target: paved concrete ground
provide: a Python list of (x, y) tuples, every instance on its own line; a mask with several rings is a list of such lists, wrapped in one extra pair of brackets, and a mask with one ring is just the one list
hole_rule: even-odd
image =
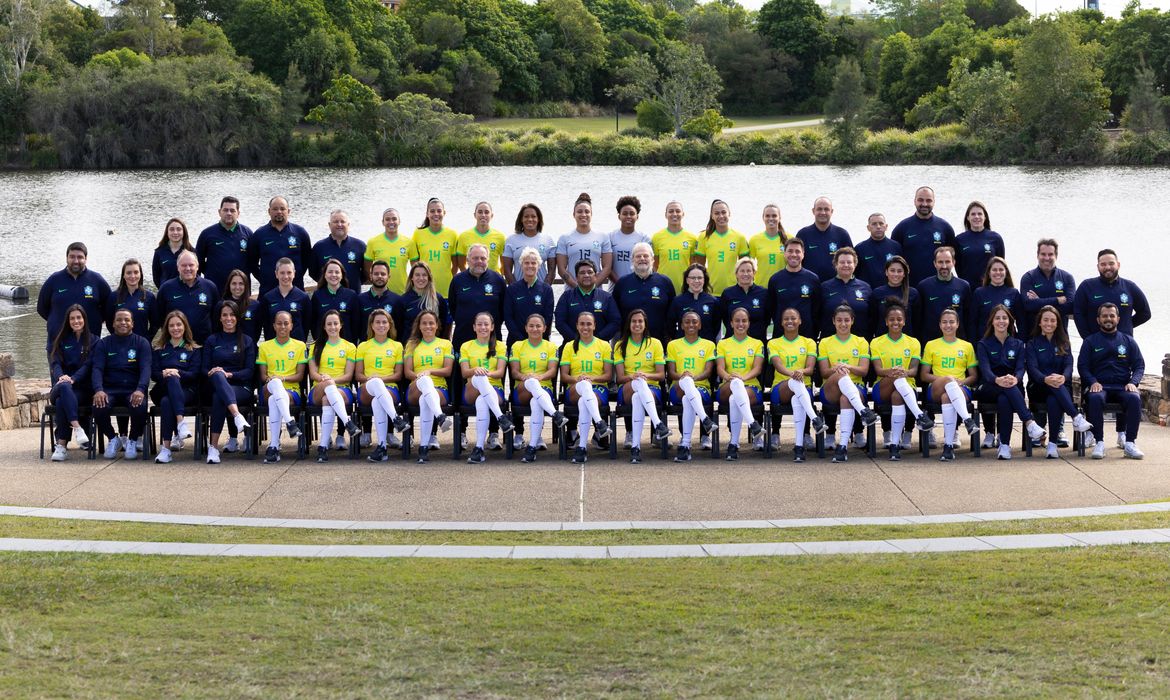
[(449, 435), (440, 454), (426, 466), (394, 460), (378, 465), (337, 456), (327, 464), (289, 458), (273, 466), (228, 455), (220, 466), (193, 461), (189, 449), (176, 454), (176, 462), (166, 465), (120, 459), (88, 461), (76, 450), (64, 464), (37, 460), (38, 430), (0, 431), (0, 504), (100, 510), (286, 518), (323, 518), (357, 520), (513, 521), (717, 520), (909, 515), (1111, 505), (1170, 498), (1170, 430), (1144, 424), (1139, 442), (1148, 457), (1142, 461), (1123, 460), (1108, 430), (1109, 455), (1102, 462), (1078, 457), (1068, 449), (1061, 460), (1017, 457), (1009, 462), (996, 461), (991, 451), (978, 461), (964, 451), (956, 462), (944, 463), (911, 455), (899, 463), (867, 459), (855, 450), (846, 465), (813, 458), (801, 466), (790, 461), (791, 434), (783, 434), (783, 447), (772, 461), (747, 451), (738, 463), (715, 461), (699, 450), (695, 461), (684, 466), (658, 460), (656, 451), (645, 449), (646, 463), (630, 466), (622, 450), (616, 462), (597, 452), (584, 467), (557, 460), (555, 451), (541, 452), (538, 463), (527, 465), (490, 451), (488, 463), (474, 466), (450, 459)]

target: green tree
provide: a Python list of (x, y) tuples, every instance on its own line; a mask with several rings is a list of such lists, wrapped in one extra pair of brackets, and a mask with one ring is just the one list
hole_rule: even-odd
[(637, 104), (635, 110), (637, 127), (658, 135), (672, 132), (674, 128), (673, 120), (667, 108), (659, 102), (652, 100), (643, 100)]
[(489, 118), (493, 113), (493, 101), (500, 84), (499, 72), (473, 48), (449, 51), (443, 54), (441, 69), (453, 88), (447, 103), (455, 111)]
[(435, 144), (445, 137), (466, 131), (473, 120), (469, 115), (454, 113), (444, 102), (413, 93), (402, 93), (394, 99), (383, 102), (380, 108), (380, 137), (390, 162), (405, 163), (428, 163)]
[(142, 68), (150, 64), (152, 60), (147, 54), (135, 51), (126, 47), (117, 48), (93, 56), (87, 63), (87, 67), (99, 67), (107, 69), (113, 73), (119, 74), (124, 71)]
[(1130, 95), (1131, 86), (1135, 86), (1139, 65), (1144, 64), (1154, 71), (1156, 83), (1162, 85), (1170, 84), (1170, 12), (1162, 12), (1152, 9), (1142, 9), (1132, 2), (1124, 10), (1119, 20), (1111, 24), (1107, 38), (1103, 43), (1104, 51), (1102, 66), (1104, 71), (1103, 82), (1111, 92), (1111, 109), (1116, 113), (1121, 113)]
[(52, 0), (0, 0), (0, 48), (4, 54), (0, 58), (0, 76), (8, 85), (19, 86), (25, 73), (36, 61), (42, 47), (42, 24), (52, 4)]
[(722, 115), (716, 109), (706, 109), (699, 115), (687, 121), (683, 126), (683, 135), (710, 142), (725, 129), (733, 126), (733, 122)]
[(790, 55), (797, 61), (798, 69), (791, 77), (794, 88), (794, 98), (800, 100), (815, 94), (817, 82), (816, 75), (818, 67), (832, 53), (832, 41), (827, 31), (827, 18), (823, 9), (813, 0), (769, 0), (761, 8), (757, 17), (757, 30), (771, 46)]
[(50, 4), (49, 9), (43, 24), (43, 36), (46, 44), (59, 54), (60, 59), (75, 66), (84, 65), (93, 54), (95, 42), (105, 30), (105, 23), (97, 12), (87, 7), (79, 7), (70, 3), (55, 2)]
[(375, 141), (378, 137), (381, 99), (372, 89), (347, 74), (335, 79), (324, 94), (322, 103), (310, 110), (306, 120), (326, 126), (334, 134), (332, 160), (339, 165), (356, 166), (372, 165), (376, 162), (377, 150)]
[(1139, 68), (1129, 91), (1129, 103), (1122, 116), (1121, 123), (1122, 127), (1140, 136), (1149, 136), (1153, 135), (1166, 136), (1167, 124), (1161, 107), (1162, 97), (1157, 86), (1157, 77), (1154, 70), (1143, 64)]
[(853, 58), (846, 58), (839, 62), (834, 78), (832, 91), (825, 103), (825, 112), (830, 132), (837, 144), (839, 151), (844, 154), (856, 153), (864, 132), (861, 119), (866, 103), (862, 76), (859, 64)]
[(181, 29), (180, 39), (181, 51), (183, 55), (198, 55), (221, 54), (231, 57), (236, 57), (236, 52), (230, 41), (219, 26), (201, 18), (196, 18), (189, 24)]
[(599, 20), (587, 9), (581, 0), (539, 0), (530, 16), (529, 32), (532, 36), (540, 56), (541, 96), (546, 99), (570, 99), (590, 102), (594, 96), (594, 87), (599, 71), (607, 61), (608, 43)]
[(663, 53), (661, 69), (643, 54), (625, 59), (618, 73), (624, 83), (616, 90), (619, 97), (633, 101), (649, 99), (662, 103), (671, 116), (676, 136), (683, 134), (683, 124), (709, 108), (719, 108), (717, 97), (722, 86), (717, 72), (707, 63), (701, 47), (677, 42), (669, 42)]
[(879, 65), (877, 94), (882, 103), (888, 106), (899, 124), (903, 122), (905, 113), (912, 107), (917, 98), (909, 81), (907, 74), (909, 67), (915, 62), (917, 53), (915, 42), (906, 32), (899, 32), (887, 38), (883, 45)]
[(111, 33), (103, 43), (110, 48), (125, 46), (145, 53), (153, 59), (176, 52), (180, 44), (180, 34), (168, 19), (174, 15), (174, 7), (170, 0), (115, 0), (118, 31)]
[(962, 116), (962, 122), (976, 137), (989, 144), (995, 144), (1002, 149), (1009, 144), (1013, 144), (1020, 128), (1019, 117), (1015, 104), (1017, 100), (1017, 85), (1012, 77), (999, 62), (971, 73), (968, 69), (969, 62), (961, 60), (952, 71), (950, 86), (951, 99)]

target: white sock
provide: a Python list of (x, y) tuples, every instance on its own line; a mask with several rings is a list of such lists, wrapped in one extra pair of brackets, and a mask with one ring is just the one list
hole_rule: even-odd
[(917, 403), (917, 398), (913, 389), (905, 378), (897, 378), (893, 384), (894, 388), (903, 399), (905, 403), (905, 407), (916, 419), (923, 413)]
[(479, 391), (481, 397), (484, 398), (490, 412), (498, 418), (502, 415), (502, 410), (500, 406), (497, 392), (495, 387), (491, 385), (488, 377), (480, 375), (472, 376), (471, 385)]
[(437, 391), (430, 376), (423, 376), (416, 379), (416, 386), (420, 393), (419, 405), (420, 409), (420, 430), (419, 445), (429, 445), (435, 419), (442, 411), (441, 405), (439, 401)]
[(281, 433), (283, 426), (280, 416), (274, 409), (270, 399), (269, 406), (269, 417), (268, 422), (270, 439), (269, 444), (270, 447), (279, 447)]
[(944, 427), (944, 443), (948, 445), (955, 445), (955, 437), (957, 425), (956, 410), (954, 404), (942, 404), (942, 415)]
[(661, 421), (658, 415), (655, 398), (646, 381), (640, 378), (632, 381), (631, 384), (635, 399), (634, 403), (641, 403), (644, 414), (650, 418), (651, 425), (656, 427)]
[(282, 422), (286, 423), (292, 420), (290, 410), (290, 398), (280, 379), (274, 377), (268, 381), (267, 386), (270, 395), (269, 400), (269, 407), (270, 413), (278, 413)]
[[(476, 442), (476, 446), (480, 448), (484, 447), (487, 433), (490, 421), (490, 409), (485, 395), (481, 394), (475, 401), (476, 417), (476, 429), (477, 433)], [(494, 395), (494, 388), (491, 393)]]
[(793, 394), (793, 403), (794, 411), (797, 404), (804, 410), (806, 417), (810, 417), (816, 415), (815, 409), (812, 403), (812, 399), (805, 384), (792, 378), (788, 379), (788, 385)]
[[(588, 437), (591, 424), (588, 411), (585, 402), (584, 396), (581, 396), (578, 401), (578, 411), (579, 415), (578, 430), (579, 436), (578, 447), (583, 448), (587, 448)], [(590, 389), (589, 394), (593, 393)]]
[(336, 417), (334, 409), (327, 403), (321, 409), (321, 427), (320, 445), (327, 448), (332, 446), (333, 442), (333, 430), (335, 425)]
[(864, 410), (865, 406), (861, 399), (860, 393), (857, 386), (852, 380), (851, 376), (846, 376), (838, 379), (838, 386), (841, 392), (848, 400), (850, 404), (856, 411), (860, 412)]
[(729, 418), (729, 430), (728, 445), (739, 446), (739, 438), (743, 421), (743, 417), (738, 404), (732, 396), (729, 396), (728, 416)]
[(372, 396), (371, 406), (380, 407), (384, 416), (392, 420), (398, 416), (394, 402), (393, 396), (385, 385), (382, 379), (376, 377), (368, 380), (364, 389)]
[(645, 414), (644, 405), (639, 395), (635, 392), (631, 391), (631, 426), (631, 431), (630, 436), (634, 446), (640, 446), (645, 420)]
[(371, 404), (376, 441), (376, 444), (381, 445), (386, 444), (388, 427), (388, 417), (381, 402), (375, 399)]
[(690, 401), (684, 400), (682, 408), (682, 421), (680, 446), (690, 447), (693, 432), (696, 419), (696, 416), (692, 405)]
[(678, 381), (678, 386), (683, 392), (684, 403), (689, 404), (694, 415), (700, 422), (708, 418), (704, 408), (701, 394), (697, 390), (693, 377), (685, 376)]
[(900, 444), (906, 423), (906, 406), (902, 405), (893, 405), (891, 408), (891, 440), (896, 443)]
[(844, 408), (840, 410), (840, 428), (841, 438), (838, 442), (838, 445), (847, 445), (852, 438), (852, 431), (856, 415), (856, 411), (851, 408)]
[(528, 444), (533, 447), (537, 446), (543, 429), (544, 417), (544, 411), (538, 406), (539, 402), (535, 400), (536, 395), (534, 393), (534, 399), (530, 405), (531, 409), (529, 422), (530, 432)]
[[(746, 384), (740, 378), (733, 378), (730, 383), (730, 395), (733, 405), (738, 406), (741, 422), (751, 422), (752, 417), (751, 404), (746, 388)], [(738, 438), (739, 431), (733, 428), (732, 434)]]
[(951, 405), (961, 419), (965, 421), (971, 417), (967, 407), (967, 402), (965, 393), (957, 382), (947, 382), (945, 385), (945, 390), (951, 401)]
[(343, 425), (349, 422), (349, 416), (345, 401), (341, 393), (335, 385), (330, 385), (325, 388), (324, 393), (329, 405), (332, 410), (341, 420)]
[(601, 420), (598, 404), (597, 397), (590, 382), (583, 380), (578, 382), (575, 387), (579, 397), (578, 404), (580, 410), (583, 417), (587, 415), (593, 422), (597, 422)]
[(808, 415), (803, 402), (798, 400), (802, 394), (808, 400), (808, 396), (803, 384), (800, 384), (799, 388), (795, 394), (791, 403), (795, 434), (794, 444), (798, 447), (804, 447), (805, 426)]
[(556, 408), (548, 391), (534, 378), (529, 377), (524, 383), (524, 387), (529, 391), (532, 396), (532, 408), (534, 415), (537, 408), (551, 416), (556, 412)]

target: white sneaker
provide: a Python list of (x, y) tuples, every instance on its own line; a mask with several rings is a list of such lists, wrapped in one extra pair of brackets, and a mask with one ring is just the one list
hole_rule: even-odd
[(80, 449), (89, 449), (89, 438), (83, 429), (79, 426), (72, 429), (72, 440)]
[(177, 437), (173, 437), (169, 444), (171, 450), (176, 451), (184, 449), (184, 440)]
[(485, 444), (486, 449), (496, 451), (502, 449), (502, 444), (497, 433), (493, 432), (489, 434)]
[(778, 433), (770, 435), (770, 443), (771, 449), (776, 450), (780, 449), (780, 436)]
[(387, 438), (387, 448), (401, 449), (402, 445), (401, 439), (395, 434), (393, 432), (389, 432)]
[(700, 450), (710, 450), (712, 442), (710, 436), (708, 435), (702, 437), (700, 441)]
[(523, 435), (516, 433), (513, 438), (513, 450), (523, 450), (527, 444), (525, 439)]
[(1052, 459), (1056, 459), (1059, 457), (1058, 448), (1058, 443), (1050, 441), (1047, 446), (1047, 458)]
[(1124, 446), (1124, 457), (1131, 459), (1140, 460), (1144, 458), (1144, 453), (1138, 448), (1134, 442), (1127, 441)]
[(121, 448), (121, 438), (116, 436), (108, 441), (107, 446), (103, 454), (105, 459), (116, 459), (118, 452)]
[(835, 435), (827, 434), (824, 439), (824, 445), (826, 450), (835, 449), (836, 445), (836, 440)]
[(1010, 445), (1006, 444), (1001, 444), (998, 449), (997, 459), (1002, 460), (1012, 460), (1012, 453)]
[[(430, 442), (429, 449), (438, 449), (440, 446), (439, 440), (437, 435), (431, 436)], [(466, 445), (464, 443), (464, 449), (466, 449)]]
[(883, 431), (883, 447), (888, 448), (892, 446), (891, 439), (891, 431)]
[(63, 445), (58, 444), (54, 446), (53, 452), (51, 457), (51, 461), (56, 462), (64, 462), (67, 458), (67, 448)]
[(1090, 448), (1096, 445), (1097, 441), (1092, 431), (1084, 432), (1083, 439), (1083, 444), (1086, 449)]
[(544, 451), (548, 449), (548, 447), (544, 439), (540, 438), (538, 441), (537, 447), (538, 451)]
[(336, 436), (333, 442), (333, 446), (334, 450), (343, 451), (348, 449), (347, 441), (344, 434)]
[(181, 442), (192, 437), (192, 434), (186, 420), (184, 420), (178, 424), (176, 435), (177, 439)]
[(764, 435), (760, 435), (754, 440), (753, 447), (754, 451), (760, 452), (764, 451)]
[(220, 451), (215, 447), (209, 445), (207, 453), (207, 464), (220, 464)]
[(172, 452), (168, 447), (164, 446), (160, 448), (155, 460), (155, 463), (162, 464), (172, 463)]
[(363, 448), (369, 448), (372, 444), (372, 438), (370, 434), (362, 432), (360, 439), (360, 446)]
[(912, 443), (913, 435), (910, 431), (903, 432), (901, 443), (901, 447), (904, 449), (909, 449), (912, 447)]
[(628, 450), (633, 448), (633, 438), (632, 434), (628, 434), (624, 442), (624, 448)]
[(251, 425), (247, 422), (242, 413), (240, 413), (233, 417), (234, 423), (238, 431), (242, 433), (250, 429)]
[[(460, 440), (461, 450), (466, 451), (469, 447), (469, 441), (466, 434), (460, 435)], [(437, 436), (435, 440), (437, 441)]]
[(229, 453), (233, 453), (239, 451), (239, 444), (237, 438), (229, 438), (224, 445), (223, 452)]
[(855, 434), (853, 437), (853, 443), (854, 447), (859, 448), (864, 448), (867, 443), (867, 439), (865, 431)]
[(982, 443), (982, 449), (990, 449), (996, 447), (998, 439), (996, 435), (990, 434), (985, 434)]
[(1097, 460), (1104, 459), (1106, 450), (1105, 443), (1103, 442), (1099, 442), (1094, 445), (1093, 450), (1091, 456), (1092, 459)]
[(928, 443), (929, 447), (933, 449), (938, 447), (937, 439), (934, 433), (930, 432), (928, 435)]
[(1046, 431), (1042, 428), (1034, 421), (1030, 421), (1027, 425), (1026, 428), (1028, 436), (1034, 441), (1042, 441), (1046, 436)]
[(1117, 433), (1117, 444), (1119, 448), (1124, 448), (1126, 441), (1126, 436), (1124, 431)]
[(124, 442), (125, 446), (125, 450), (124, 455), (126, 459), (131, 460), (138, 458), (139, 446), (137, 441), (131, 440), (127, 440)]
[(1091, 423), (1085, 418), (1083, 414), (1077, 414), (1072, 421), (1072, 425), (1075, 431), (1080, 432), (1085, 432), (1091, 430), (1093, 427)]

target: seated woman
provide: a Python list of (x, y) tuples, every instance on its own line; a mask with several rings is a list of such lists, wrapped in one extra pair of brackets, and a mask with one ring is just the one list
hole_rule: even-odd
[(292, 314), (283, 310), (277, 312), (272, 321), (275, 337), (262, 343), (258, 348), (256, 363), (259, 367), (263, 398), (267, 403), (269, 418), (269, 443), (265, 455), (265, 463), (275, 463), (280, 461), (280, 438), (282, 425), (286, 428), (290, 438), (297, 438), (300, 433), (299, 427), (291, 414), (291, 406), (301, 404), (300, 389), (308, 361), (306, 344), (291, 336), (294, 324)]
[(202, 348), (203, 374), (207, 377), (212, 393), (207, 464), (220, 464), (219, 439), (227, 416), (231, 415), (237, 431), (244, 434), (246, 439), (251, 427), (240, 411), (239, 405), (250, 406), (253, 402), (252, 378), (256, 361), (256, 346), (242, 328), (239, 307), (234, 301), (226, 300), (220, 303), (218, 315), (221, 330), (208, 337)]
[(64, 461), (67, 457), (67, 445), (70, 439), (81, 449), (89, 450), (90, 440), (79, 421), (79, 406), (92, 403), (91, 374), (93, 347), (98, 339), (89, 331), (87, 318), (84, 308), (78, 304), (74, 304), (66, 311), (66, 322), (54, 339), (49, 352), (49, 360), (52, 388), (49, 396), (55, 412), (55, 444), (51, 459), (56, 462)]
[[(814, 370), (816, 366), (816, 343), (811, 339), (799, 335), (802, 319), (798, 309), (788, 308), (782, 312), (781, 319), (783, 335), (768, 342), (767, 351), (775, 371), (775, 378), (772, 390), (772, 403), (789, 403), (793, 415), (795, 436), (794, 445), (794, 462), (805, 462), (805, 422), (810, 418), (813, 431), (819, 434), (826, 431), (825, 420), (812, 403), (812, 387)], [(774, 435), (773, 449), (779, 446), (778, 433)]]
[(1011, 460), (1011, 449), (1012, 413), (1018, 414), (1030, 439), (1036, 442), (1043, 442), (1046, 432), (1037, 424), (1026, 404), (1022, 384), (1025, 371), (1025, 344), (1016, 335), (1015, 321), (1007, 307), (998, 303), (991, 313), (984, 337), (980, 340), (976, 353), (981, 381), (979, 402), (997, 406), (996, 416), (999, 432), (999, 449), (997, 459)]
[(525, 325), (527, 339), (514, 342), (511, 348), (510, 365), (514, 386), (512, 398), (513, 405), (528, 405), (530, 409), (530, 434), (521, 460), (526, 463), (536, 462), (536, 451), (543, 448), (544, 442), (541, 436), (545, 415), (553, 416), (555, 430), (561, 430), (567, 423), (567, 418), (555, 407), (552, 392), (558, 369), (558, 359), (555, 345), (543, 337), (547, 325), (542, 313), (533, 313), (527, 319)]
[[(146, 394), (150, 378), (151, 360), (151, 349), (149, 341), (133, 332), (133, 316), (128, 309), (122, 308), (115, 312), (113, 320), (114, 334), (100, 339), (94, 347), (92, 371), (94, 416), (98, 429), (108, 440), (104, 455), (107, 460), (115, 458), (119, 449), (124, 449), (126, 459), (137, 458), (137, 441), (144, 431), (148, 406)], [(128, 407), (130, 416), (129, 437), (116, 435), (110, 417), (115, 407)]]
[(696, 419), (699, 420), (703, 436), (700, 443), (702, 449), (710, 449), (710, 436), (717, 424), (707, 415), (705, 406), (711, 403), (710, 378), (714, 372), (716, 349), (715, 343), (700, 336), (701, 320), (697, 311), (687, 310), (680, 319), (680, 326), (684, 336), (669, 342), (666, 351), (667, 378), (672, 382), (668, 395), (672, 403), (682, 405), (681, 435), (674, 462), (687, 462), (691, 460), (691, 440)]
[(911, 413), (919, 430), (930, 431), (935, 422), (919, 408), (915, 392), (916, 378), (921, 358), (920, 344), (918, 340), (904, 333), (908, 315), (906, 307), (897, 299), (889, 299), (884, 303), (885, 313), (881, 325), (887, 329), (886, 334), (876, 338), (870, 344), (871, 361), (878, 380), (871, 391), (874, 404), (882, 403), (891, 404), (890, 420), (892, 427), (884, 436), (885, 445), (890, 451), (890, 461), (900, 461), (900, 450), (910, 447), (909, 433), (904, 434), (907, 408)]
[[(357, 359), (357, 351), (353, 344), (341, 336), (343, 325), (341, 314), (336, 308), (325, 312), (314, 335), (316, 339), (309, 351), (308, 373), (312, 382), (311, 403), (321, 407), (321, 435), (317, 453), (317, 462), (328, 462), (328, 452), (333, 443), (334, 426), (339, 419), (352, 438), (360, 434), (360, 427), (350, 419), (347, 407), (353, 403), (352, 385)], [(344, 438), (339, 438), (339, 449), (344, 449)]]
[(660, 441), (669, 439), (670, 429), (659, 416), (657, 406), (662, 397), (661, 383), (665, 380), (665, 355), (661, 340), (646, 335), (647, 325), (646, 313), (640, 309), (633, 309), (627, 315), (621, 333), (614, 346), (614, 365), (618, 387), (617, 400), (619, 405), (631, 404), (631, 426), (627, 442), (631, 452), (631, 463), (641, 463), (641, 437), (646, 417), (650, 417), (654, 438)]
[(840, 406), (840, 438), (836, 443), (833, 462), (844, 462), (848, 460), (848, 447), (856, 417), (860, 415), (865, 426), (873, 425), (878, 419), (877, 414), (866, 406), (863, 398), (866, 390), (864, 382), (869, 370), (869, 343), (863, 338), (853, 335), (851, 331), (855, 318), (855, 311), (845, 304), (837, 307), (831, 319), (836, 333), (821, 340), (818, 350), (819, 369), (823, 381), (820, 396), (823, 405), (833, 404)]
[(167, 314), (153, 344), (152, 375), (155, 383), (151, 396), (160, 413), (160, 447), (155, 463), (171, 463), (173, 450), (182, 448), (184, 441), (192, 436), (186, 422), (187, 407), (195, 405), (198, 392), (198, 381), (202, 367), (201, 348), (194, 340), (189, 322), (183, 312), (175, 310)]
[(957, 312), (952, 309), (945, 309), (940, 315), (939, 326), (943, 336), (929, 341), (924, 349), (921, 364), (922, 379), (926, 384), (925, 398), (927, 402), (937, 402), (941, 404), (944, 428), (944, 440), (942, 461), (953, 461), (958, 419), (962, 419), (964, 426), (972, 437), (978, 430), (978, 425), (970, 415), (968, 403), (972, 397), (971, 387), (975, 385), (978, 378), (976, 353), (971, 343), (956, 337), (960, 322)]
[[(1025, 351), (1025, 365), (1029, 379), (1028, 393), (1030, 400), (1047, 406), (1047, 424), (1051, 433), (1059, 435), (1062, 429), (1064, 414), (1072, 417), (1073, 429), (1083, 434), (1086, 447), (1090, 447), (1096, 442), (1091, 432), (1093, 426), (1074, 405), (1071, 393), (1073, 358), (1067, 333), (1064, 329), (1060, 313), (1055, 307), (1046, 304), (1038, 313), (1033, 331)], [(1047, 459), (1058, 459), (1058, 442), (1050, 439), (1047, 448)]]
[(463, 378), (467, 380), (464, 389), (464, 401), (476, 407), (476, 445), (468, 459), (468, 463), (476, 464), (486, 462), (484, 448), (491, 416), (495, 416), (503, 433), (513, 432), (513, 424), (509, 416), (504, 414), (501, 407), (503, 396), (503, 378), (507, 369), (507, 352), (503, 341), (496, 339), (494, 319), (490, 313), (480, 312), (474, 317), (473, 326), (477, 337), (463, 343), (460, 349), (460, 367)]
[(435, 426), (444, 431), (450, 429), (450, 418), (443, 413), (443, 408), (448, 402), (448, 381), (453, 370), (454, 356), (451, 342), (445, 338), (439, 337), (441, 322), (438, 314), (428, 309), (417, 313), (410, 338), (404, 351), (405, 357), (404, 374), (410, 384), (408, 391), (408, 403), (419, 407), (420, 423), (418, 463), (429, 462), (428, 450), (438, 447), (437, 437), (431, 434)]
[(594, 336), (596, 320), (592, 312), (581, 312), (576, 319), (578, 338), (564, 345), (561, 357), (561, 380), (566, 389), (565, 403), (575, 402), (579, 412), (577, 437), (578, 443), (572, 458), (573, 463), (582, 464), (587, 461), (587, 447), (590, 425), (595, 429), (595, 440), (599, 447), (603, 445), (602, 441), (610, 435), (610, 429), (607, 423), (601, 419), (599, 400), (608, 403), (608, 383), (612, 380), (613, 366), (611, 347), (608, 343)]
[(388, 428), (392, 422), (395, 431), (403, 432), (409, 428), (409, 422), (397, 412), (396, 406), (400, 399), (399, 384), (404, 379), (404, 350), (402, 344), (395, 340), (396, 330), (392, 315), (384, 309), (378, 308), (372, 311), (367, 321), (367, 339), (357, 347), (356, 380), (360, 387), (359, 402), (364, 406), (370, 406), (373, 413), (375, 436), (375, 449), (366, 459), (372, 462), (383, 462), (388, 460), (388, 448), (401, 447), (401, 442)]
[(722, 383), (719, 389), (720, 403), (728, 402), (730, 426), (726, 461), (738, 460), (739, 438), (742, 425), (745, 421), (749, 422), (748, 430), (749, 440), (757, 444), (757, 449), (763, 450), (763, 426), (753, 418), (752, 405), (761, 403), (762, 391), (759, 378), (764, 366), (764, 345), (759, 339), (748, 336), (751, 316), (745, 307), (735, 307), (730, 314), (729, 321), (733, 335), (720, 341), (717, 347), (716, 371)]

